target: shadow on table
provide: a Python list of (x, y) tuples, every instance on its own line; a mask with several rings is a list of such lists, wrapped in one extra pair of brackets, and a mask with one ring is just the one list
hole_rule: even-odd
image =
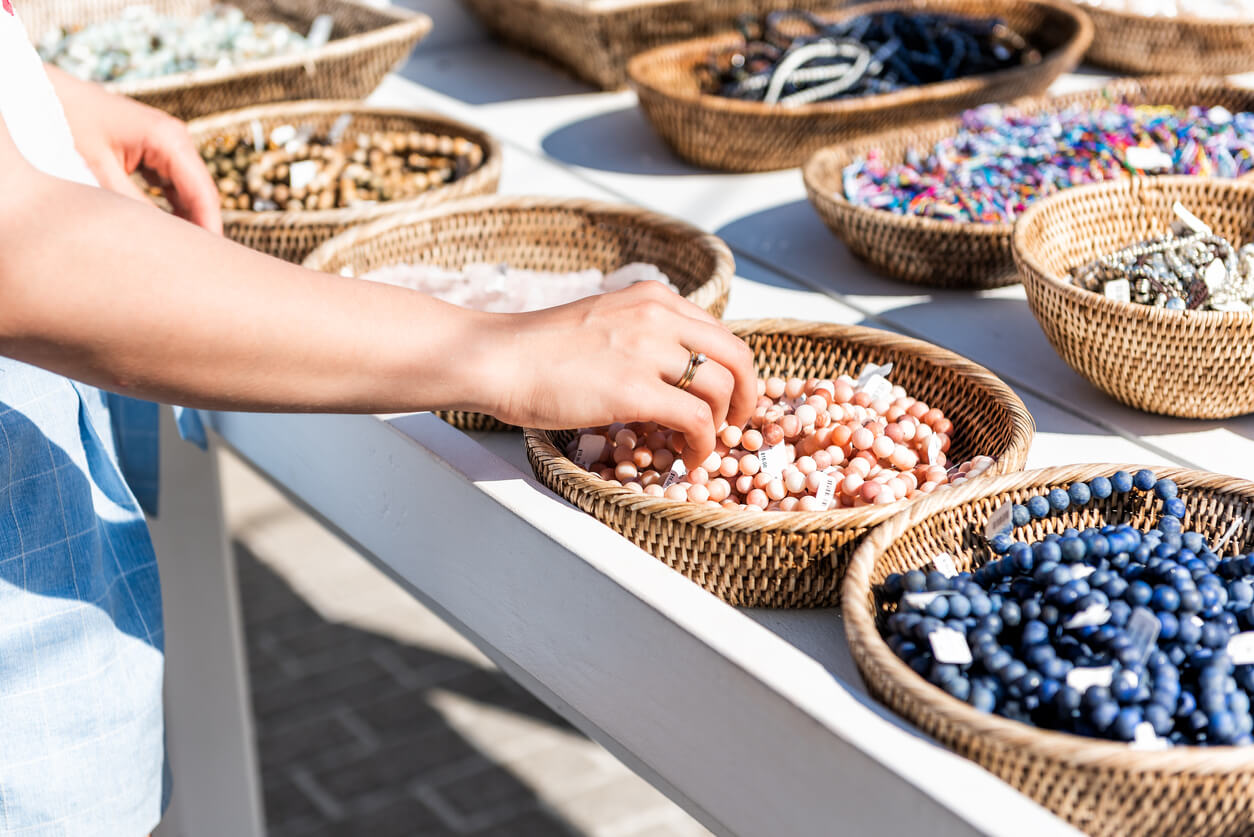
[(654, 131), (639, 108), (633, 106), (600, 114), (576, 121), (553, 131), (542, 140), (542, 147), (546, 154), (558, 161), (591, 169), (630, 174), (664, 176), (697, 174), (701, 171), (682, 162)]
[(547, 62), (518, 53), (515, 49), (495, 40), (469, 45), (449, 46), (432, 52), (418, 48), (398, 72), (402, 77), (442, 94), (472, 105), (481, 105), (528, 99), (592, 93), (594, 88), (567, 75)]
[(568, 724), (499, 671), (483, 669), (457, 657), (323, 619), (276, 574), (235, 543), (268, 830), (271, 837), (322, 837), (369, 834), (373, 837), (470, 834), (496, 837), (538, 835), (577, 837), (581, 833), (541, 803), (534, 791), (506, 767), (495, 763), (455, 729), (431, 701), (432, 692), (450, 693), (575, 733)]

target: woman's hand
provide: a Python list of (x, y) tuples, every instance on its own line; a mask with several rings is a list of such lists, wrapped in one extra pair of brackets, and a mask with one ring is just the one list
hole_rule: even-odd
[[(742, 426), (750, 417), (757, 400), (756, 375), (750, 348), (709, 314), (656, 282), (643, 282), (629, 288), (554, 308), (521, 315), (499, 315), (489, 321), (495, 332), (484, 335), (484, 344), (492, 347), (488, 365), (499, 399), (484, 410), (507, 422), (523, 426), (553, 429), (601, 425), (617, 421), (654, 421), (683, 433), (686, 442), (685, 461), (694, 466), (714, 451), (716, 431), (723, 422)], [(707, 355), (686, 392), (675, 386), (688, 365), (690, 350)]]
[(98, 85), (78, 79), (54, 66), (46, 66), (47, 71), (64, 109), (77, 149), (102, 187), (123, 195), (147, 202), (147, 198), (131, 179), (131, 174), (142, 167), (142, 173), (162, 189), (177, 215), (215, 233), (222, 231), (219, 193), (183, 123), (163, 112), (125, 97), (110, 93)]

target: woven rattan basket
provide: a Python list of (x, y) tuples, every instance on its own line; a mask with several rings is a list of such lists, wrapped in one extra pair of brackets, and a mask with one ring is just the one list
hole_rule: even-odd
[[(268, 102), (298, 99), (363, 99), (376, 88), (386, 74), (396, 67), (431, 29), (431, 18), (394, 6), (380, 7), (356, 0), (228, 0), (251, 20), (286, 24), (304, 35), (317, 15), (330, 14), (334, 21), (331, 40), (320, 48), (291, 56), (268, 58), (233, 67), (196, 70), (151, 79), (109, 83), (107, 87), (185, 119)], [(114, 18), (132, 4), (119, 0), (52, 0), (22, 5), (21, 11), (28, 32), (35, 40), (59, 28), (73, 28)], [(215, 0), (154, 0), (145, 4), (160, 14), (195, 16), (213, 7)]]
[[(347, 268), (355, 275), (396, 263), (424, 263), (456, 268), (473, 263), (506, 263), (515, 268), (560, 272), (597, 268), (607, 273), (633, 261), (655, 264), (689, 300), (719, 317), (726, 307), (735, 266), (731, 252), (721, 240), (683, 222), (631, 206), (583, 200), (540, 197), (474, 198), (437, 209), (393, 215), (371, 224), (353, 228), (326, 242), (305, 260), (305, 267), (337, 273)], [(436, 413), (459, 429), (478, 431), (518, 430), (490, 416), (468, 411)]]
[(189, 129), (198, 146), (226, 134), (251, 142), (253, 120), (259, 122), (266, 133), (283, 124), (312, 127), (319, 132), (327, 132), (340, 116), (347, 113), (354, 115), (347, 131), (416, 130), (469, 139), (484, 150), (483, 164), (463, 177), (410, 199), (331, 210), (261, 212), (229, 210), (223, 212), (224, 233), (237, 242), (289, 261), (300, 262), (319, 244), (353, 226), (386, 216), (496, 191), (501, 171), (501, 148), (491, 136), (474, 127), (435, 113), (372, 107), (349, 101), (313, 101), (266, 105), (222, 114), (189, 123)]
[[(846, 166), (876, 148), (887, 164), (901, 163), (908, 148), (930, 149), (935, 142), (952, 135), (961, 127), (958, 119), (948, 119), (917, 127), (893, 131), (820, 150), (808, 160), (803, 170), (808, 197), (827, 226), (858, 256), (879, 272), (901, 280), (942, 287), (963, 288), (992, 288), (1017, 282), (1011, 247), (1012, 224), (1006, 223), (979, 223), (953, 222), (907, 215), (855, 205), (844, 197), (842, 175)], [(1112, 100), (1146, 104), (1222, 106), (1233, 112), (1254, 110), (1254, 91), (1233, 86), (1221, 79), (1162, 77), (1118, 80), (1100, 89), (1053, 98), (1033, 98), (1014, 102), (1021, 110), (1032, 113), (1047, 109), (1059, 110), (1073, 104), (1096, 106)]]
[[(1247, 835), (1254, 830), (1254, 750), (1232, 747), (1182, 747), (1156, 752), (1130, 750), (1127, 745), (1038, 729), (976, 710), (925, 681), (893, 653), (882, 638), (877, 623), (882, 608), (872, 592), (888, 574), (926, 566), (941, 551), (953, 556), (959, 570), (968, 570), (989, 558), (980, 534), (989, 515), (1005, 501), (1023, 502), (1035, 494), (1136, 466), (1084, 465), (1012, 474), (924, 498), (871, 533), (854, 554), (843, 582), (843, 621), (854, 659), (872, 694), (937, 741), (976, 762), (1088, 834), (1109, 837)], [(1254, 545), (1254, 483), (1192, 470), (1155, 468), (1156, 475), (1176, 480), (1188, 511), (1184, 524), (1214, 540), (1225, 533), (1233, 519), (1245, 522), (1225, 551), (1249, 551)], [(1033, 541), (1051, 531), (1126, 521), (1138, 526), (1153, 524), (1160, 512), (1159, 502), (1138, 491), (1050, 516), (1015, 530), (1015, 538)]]
[(1081, 4), (1094, 24), (1094, 39), (1086, 58), (1093, 64), (1126, 73), (1190, 73), (1208, 75), (1224, 75), (1254, 70), (1254, 21), (1207, 19), (1180, 17), (1151, 17)]
[[(538, 478), (547, 486), (718, 597), (733, 605), (775, 607), (824, 607), (838, 603), (840, 577), (857, 541), (866, 531), (893, 516), (903, 503), (824, 512), (761, 512), (698, 508), (686, 503), (646, 496), (613, 486), (578, 467), (562, 453), (575, 431), (544, 431), (526, 430), (528, 457)], [(921, 341), (870, 328), (783, 320), (756, 320), (731, 323), (733, 330), (754, 349), (759, 375), (830, 377), (859, 370), (865, 362), (894, 363), (891, 379), (915, 396), (943, 410), (956, 427), (950, 459), (957, 462), (981, 453), (998, 458), (991, 475), (1021, 470), (1034, 433), (1033, 420), (1018, 397), (989, 371), (949, 351)]]
[(849, 0), (463, 0), (466, 4), (497, 36), (552, 59), (579, 78), (604, 89), (614, 89), (627, 84), (626, 64), (638, 52), (666, 43), (708, 34), (728, 26), (739, 16), (783, 9), (829, 9), (844, 5)]
[(701, 92), (697, 70), (715, 50), (745, 43), (741, 34), (730, 33), (659, 47), (634, 57), (627, 70), (646, 116), (669, 145), (685, 160), (710, 168), (737, 171), (760, 171), (800, 166), (815, 151), (829, 144), (955, 113), (980, 104), (1043, 93), (1059, 75), (1076, 67), (1092, 39), (1092, 27), (1085, 15), (1069, 3), (1040, 0), (997, 2), (993, 0), (889, 0), (855, 7), (827, 17), (835, 20), (888, 9), (951, 13), (971, 17), (1001, 17), (1043, 54), (1041, 63), (884, 94), (789, 107), (737, 100)]
[(1224, 313), (1209, 311), (1173, 311), (1114, 300), (1071, 284), (1069, 271), (1116, 249), (1163, 234), (1173, 219), (1172, 204), (1178, 201), (1205, 220), (1215, 232), (1238, 244), (1254, 241), (1254, 182), (1180, 177), (1164, 177), (1111, 182), (1074, 189), (1038, 202), (1022, 215), (1014, 230), (1014, 253), (1030, 304), (1047, 337), (1066, 363), (1103, 391), (1129, 406), (1155, 413), (1190, 418), (1224, 418), (1254, 412), (1254, 313)]

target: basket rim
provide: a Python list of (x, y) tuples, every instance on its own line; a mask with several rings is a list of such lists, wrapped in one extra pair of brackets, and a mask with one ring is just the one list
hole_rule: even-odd
[(516, 212), (543, 210), (580, 214), (625, 215), (643, 226), (689, 239), (694, 245), (711, 253), (716, 260), (712, 275), (699, 288), (728, 288), (735, 271), (734, 257), (728, 245), (721, 239), (685, 221), (634, 205), (591, 199), (533, 195), (480, 195), (423, 208), (390, 213), (371, 222), (354, 225), (319, 245), (301, 262), (304, 267), (318, 270), (336, 254), (342, 250), (356, 246), (395, 228), (407, 226), (436, 217), (474, 214), (490, 210)]
[(431, 195), (445, 189), (473, 187), (484, 181), (499, 181), (502, 164), (502, 150), (498, 141), (489, 133), (475, 126), (438, 112), (405, 108), (372, 106), (357, 100), (312, 99), (268, 103), (209, 115), (187, 122), (187, 130), (193, 135), (222, 130), (258, 118), (291, 117), (350, 113), (356, 115), (394, 117), (446, 126), (450, 135), (466, 138), (481, 146), (484, 152), (483, 162), (463, 178), (408, 199), (360, 206), (319, 210), (276, 210), (270, 211), (222, 210), (223, 224), (263, 227), (288, 227), (356, 224), (428, 204)]
[[(693, 507), (690, 503), (643, 495), (610, 485), (576, 465), (552, 441), (552, 434), (563, 431), (525, 428), (524, 437), (529, 456), (548, 460), (558, 477), (573, 482), (577, 490), (591, 495), (597, 502), (653, 515), (663, 520), (708, 526), (730, 532), (805, 534), (827, 530), (867, 528), (886, 521), (919, 500), (905, 499), (886, 505), (824, 511), (761, 512)], [(1035, 432), (1034, 420), (1014, 391), (985, 367), (942, 347), (914, 338), (865, 326), (815, 322), (781, 318), (725, 321), (724, 325), (738, 335), (761, 334), (788, 334), (807, 337), (829, 338), (923, 355), (986, 387), (991, 400), (1009, 412), (1011, 427), (1011, 442), (992, 469), (993, 473), (1026, 455)], [(988, 475), (983, 475), (972, 482), (982, 482)]]
[[(701, 92), (693, 94), (655, 83), (650, 68), (670, 60), (686, 61), (691, 55), (707, 54), (714, 47), (744, 42), (738, 32), (729, 31), (654, 47), (631, 57), (625, 70), (632, 87), (658, 97), (696, 105), (712, 111), (789, 120), (797, 120), (819, 116), (847, 116), (854, 113), (869, 114), (903, 107), (925, 100), (939, 100), (968, 96), (982, 89), (1045, 71), (1057, 76), (1078, 65), (1091, 44), (1095, 30), (1087, 15), (1077, 5), (1059, 0), (1022, 0), (1027, 4), (1048, 8), (1072, 19), (1076, 26), (1075, 36), (1042, 57), (1040, 62), (952, 80), (911, 87), (887, 93), (786, 107), (739, 100)], [(956, 0), (880, 0), (818, 14), (820, 18), (835, 21), (875, 11), (951, 5)]]
[(1182, 26), (1200, 29), (1228, 29), (1237, 28), (1249, 30), (1254, 34), (1254, 20), (1247, 18), (1204, 18), (1189, 16), (1171, 18), (1160, 16), (1143, 15), (1131, 12), (1094, 6), (1083, 0), (1077, 0), (1076, 4), (1086, 13), (1094, 17), (1105, 17), (1118, 21), (1124, 25), (1152, 26), (1165, 29), (1175, 30)]
[(105, 87), (113, 92), (132, 97), (190, 90), (230, 81), (238, 81), (279, 71), (312, 67), (319, 62), (347, 56), (380, 44), (410, 39), (421, 40), (431, 31), (434, 21), (426, 14), (394, 5), (377, 7), (362, 0), (334, 0), (340, 4), (357, 7), (391, 19), (390, 23), (368, 31), (329, 41), (319, 48), (292, 55), (274, 56), (249, 61), (238, 66), (189, 70), (148, 79), (106, 82)]
[[(1130, 202), (1135, 202), (1139, 192), (1195, 183), (1199, 178), (1185, 175), (1165, 175), (1124, 179), (1074, 187), (1033, 202), (1019, 217), (1013, 227), (1012, 250), (1026, 290), (1047, 289), (1066, 298), (1070, 304), (1094, 315), (1102, 313), (1140, 324), (1179, 326), (1187, 321), (1213, 327), (1254, 323), (1254, 312), (1173, 311), (1135, 303), (1118, 301), (1077, 286), (1046, 268), (1035, 253), (1025, 242), (1029, 227), (1038, 226), (1037, 217), (1055, 203), (1080, 199), (1089, 194), (1124, 193)], [(1228, 191), (1254, 192), (1254, 181), (1208, 177), (1208, 186)]]
[[(915, 125), (890, 130), (827, 146), (814, 152), (802, 167), (803, 179), (809, 200), (830, 210), (874, 226), (904, 231), (918, 230), (932, 233), (955, 234), (980, 238), (1007, 238), (1012, 235), (1013, 222), (992, 222), (952, 221), (914, 215), (906, 215), (856, 204), (846, 198), (841, 188), (831, 186), (821, 174), (823, 168), (833, 159), (841, 170), (857, 157), (883, 145), (947, 127), (952, 129), (946, 137), (961, 128), (961, 116), (943, 118)], [(1069, 106), (1094, 95), (1148, 95), (1148, 89), (1159, 85), (1214, 86), (1252, 95), (1251, 90), (1234, 84), (1222, 75), (1193, 76), (1173, 74), (1117, 78), (1096, 87), (1061, 95), (1028, 96), (998, 105), (1003, 108), (1028, 109), (1033, 113)]]
[[(993, 739), (999, 747), (1033, 749), (1045, 757), (1073, 765), (1116, 769), (1132, 773), (1160, 772), (1170, 774), (1224, 772), (1235, 768), (1254, 769), (1250, 748), (1227, 745), (1175, 747), (1162, 751), (1134, 750), (1126, 744), (1042, 729), (977, 710), (945, 692), (914, 672), (892, 652), (878, 630), (866, 601), (871, 592), (870, 576), (877, 558), (909, 529), (939, 512), (978, 500), (1053, 483), (1085, 481), (1121, 470), (1151, 469), (1159, 478), (1171, 478), (1182, 486), (1254, 497), (1254, 481), (1187, 468), (1130, 464), (1100, 463), (1060, 466), (993, 477), (920, 499), (866, 536), (851, 557), (841, 586), (841, 616), (854, 660), (864, 681), (863, 662), (885, 673), (893, 683), (943, 721), (967, 732)], [(894, 711), (895, 715), (913, 724), (914, 720)]]

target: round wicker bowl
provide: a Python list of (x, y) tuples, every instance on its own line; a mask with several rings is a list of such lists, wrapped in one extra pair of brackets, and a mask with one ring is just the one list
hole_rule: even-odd
[(286, 260), (298, 263), (321, 243), (352, 226), (396, 213), (496, 191), (500, 176), (501, 150), (494, 138), (479, 129), (435, 113), (368, 106), (355, 101), (315, 100), (265, 105), (223, 113), (190, 122), (187, 127), (198, 146), (224, 135), (251, 140), (253, 120), (259, 121), (266, 133), (283, 124), (308, 125), (326, 132), (343, 113), (354, 117), (347, 130), (416, 130), (469, 139), (483, 148), (484, 160), (477, 169), (447, 185), (438, 187), (411, 199), (327, 210), (261, 212), (233, 210), (223, 211), (223, 231), (229, 238), (252, 248)]
[(1069, 270), (1119, 248), (1163, 233), (1173, 220), (1172, 205), (1178, 200), (1234, 245), (1254, 241), (1254, 182), (1182, 177), (1162, 177), (1109, 182), (1070, 190), (1037, 203), (1021, 216), (1014, 229), (1014, 253), (1030, 305), (1045, 334), (1066, 363), (1100, 389), (1125, 404), (1147, 412), (1189, 418), (1225, 418), (1254, 412), (1254, 313), (1226, 313), (1207, 311), (1172, 311), (1113, 300), (1071, 284)]
[(1016, 0), (1007, 3), (988, 0), (889, 0), (825, 15), (834, 20), (885, 10), (915, 10), (1004, 19), (1042, 53), (1042, 63), (879, 95), (788, 107), (736, 100), (700, 92), (696, 69), (715, 49), (744, 43), (739, 33), (728, 33), (659, 47), (636, 56), (628, 63), (628, 74), (646, 115), (663, 138), (684, 159), (704, 167), (733, 171), (762, 171), (800, 166), (815, 150), (832, 143), (957, 112), (984, 103), (1044, 92), (1055, 78), (1077, 66), (1092, 38), (1092, 27), (1085, 15), (1071, 4), (1052, 0)]
[[(721, 240), (681, 221), (634, 207), (586, 200), (539, 197), (480, 197), (434, 208), (391, 215), (372, 223), (352, 228), (322, 244), (304, 260), (305, 267), (337, 274), (347, 268), (359, 276), (371, 270), (399, 263), (424, 263), (453, 268), (473, 263), (506, 263), (515, 268), (560, 272), (597, 268), (607, 273), (634, 261), (655, 264), (691, 302), (719, 317), (725, 309), (734, 272), (734, 256)], [(476, 431), (518, 430), (490, 416), (468, 411), (443, 411), (436, 414), (460, 429)]]
[[(747, 512), (695, 507), (687, 503), (645, 496), (611, 485), (575, 465), (562, 451), (576, 431), (526, 430), (528, 457), (535, 474), (545, 485), (721, 599), (733, 605), (772, 607), (823, 607), (838, 604), (840, 577), (861, 535), (899, 511), (906, 503), (824, 512)], [(949, 351), (918, 340), (870, 328), (783, 320), (752, 320), (729, 324), (754, 349), (759, 375), (830, 377), (857, 371), (865, 362), (894, 363), (891, 379), (913, 395), (943, 410), (956, 427), (950, 459), (957, 462), (982, 453), (998, 458), (989, 475), (1021, 470), (1034, 433), (1034, 422), (1015, 392), (989, 371)]]
[[(900, 163), (909, 148), (927, 148), (959, 131), (960, 119), (948, 119), (913, 128), (891, 131), (849, 143), (824, 148), (813, 155), (803, 169), (808, 198), (826, 224), (860, 258), (881, 273), (905, 281), (941, 287), (977, 289), (997, 287), (1017, 282), (1011, 246), (1012, 223), (953, 222), (907, 215), (855, 205), (844, 197), (842, 177), (845, 167), (874, 149), (890, 164)], [(1072, 105), (1099, 106), (1112, 100), (1138, 104), (1222, 106), (1233, 112), (1254, 110), (1254, 91), (1233, 86), (1223, 79), (1176, 77), (1118, 80), (1099, 89), (1054, 98), (1044, 97), (1019, 100), (1012, 104), (1023, 112), (1057, 111)]]
[[(894, 654), (882, 638), (876, 620), (887, 615), (874, 591), (889, 573), (924, 567), (941, 551), (952, 555), (960, 571), (981, 565), (989, 556), (980, 533), (989, 515), (1005, 501), (1023, 502), (1033, 494), (1137, 466), (1079, 465), (1007, 475), (922, 499), (871, 533), (854, 554), (844, 579), (842, 613), (853, 656), (872, 695), (942, 744), (971, 759), (1088, 834), (1106, 837), (1245, 835), (1254, 830), (1254, 750), (1234, 747), (1181, 747), (1157, 752), (1129, 750), (1128, 745), (1039, 729), (975, 710), (921, 678)], [(1184, 525), (1212, 537), (1223, 535), (1232, 520), (1249, 520), (1254, 504), (1254, 483), (1192, 470), (1154, 467), (1157, 476), (1174, 478), (1189, 512)], [(1017, 538), (1032, 541), (1051, 531), (1128, 520), (1135, 525), (1152, 524), (1160, 513), (1160, 502), (1137, 491), (1042, 519), (1014, 531)], [(1246, 525), (1228, 545), (1227, 553), (1250, 551), (1254, 531)]]
[(1254, 51), (1249, 47), (1254, 40), (1254, 20), (1227, 20), (1180, 17), (1152, 17), (1126, 12), (1104, 9), (1082, 4), (1094, 26), (1094, 37), (1086, 58), (1092, 64), (1130, 74), (1159, 73), (1187, 73), (1205, 75), (1226, 75), (1254, 70)]

